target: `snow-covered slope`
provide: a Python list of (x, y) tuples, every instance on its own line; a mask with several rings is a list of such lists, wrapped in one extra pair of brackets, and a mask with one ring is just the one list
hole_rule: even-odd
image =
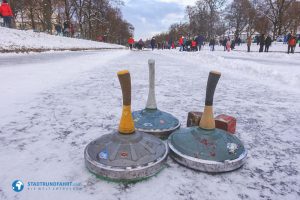
[(124, 46), (93, 41), (87, 40), (70, 38), (66, 37), (50, 35), (49, 34), (33, 32), (32, 30), (25, 31), (21, 30), (11, 29), (0, 27), (0, 52), (26, 51), (34, 51), (57, 50), (65, 50), (70, 49), (74, 50), (79, 49), (103, 49), (120, 48), (124, 48)]

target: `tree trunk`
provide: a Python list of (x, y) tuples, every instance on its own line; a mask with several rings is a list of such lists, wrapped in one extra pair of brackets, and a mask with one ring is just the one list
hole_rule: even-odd
[(30, 6), (29, 10), (30, 14), (31, 26), (34, 31), (36, 28), (35, 24), (34, 15), (33, 7)]

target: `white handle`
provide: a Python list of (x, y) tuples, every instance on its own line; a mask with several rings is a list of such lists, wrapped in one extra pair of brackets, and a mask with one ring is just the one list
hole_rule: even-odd
[(148, 98), (146, 106), (146, 108), (151, 109), (157, 109), (157, 107), (155, 95), (155, 60), (151, 59), (148, 60), (149, 70), (149, 89)]

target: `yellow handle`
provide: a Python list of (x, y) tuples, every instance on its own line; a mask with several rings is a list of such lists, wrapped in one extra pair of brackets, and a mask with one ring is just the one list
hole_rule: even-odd
[(122, 114), (119, 126), (119, 132), (122, 134), (130, 134), (134, 133), (135, 130), (134, 123), (131, 111), (131, 81), (130, 74), (128, 70), (123, 70), (118, 72), (118, 76), (122, 91), (123, 99), (123, 105)]

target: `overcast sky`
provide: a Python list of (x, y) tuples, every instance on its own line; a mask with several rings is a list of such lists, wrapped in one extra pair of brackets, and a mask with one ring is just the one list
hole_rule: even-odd
[(194, 5), (197, 0), (124, 0), (125, 4), (122, 8), (123, 17), (135, 27), (135, 40), (142, 38), (144, 39), (152, 37), (154, 34), (162, 32), (167, 31), (170, 25), (176, 22), (186, 21), (185, 16), (185, 7), (188, 5)]

